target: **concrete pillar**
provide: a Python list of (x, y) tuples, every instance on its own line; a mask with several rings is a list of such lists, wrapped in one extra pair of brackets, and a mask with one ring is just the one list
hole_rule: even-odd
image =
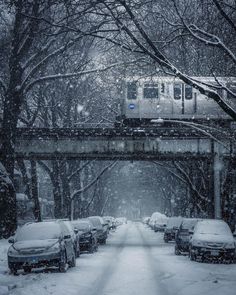
[(219, 143), (215, 142), (214, 143), (214, 157), (213, 161), (214, 187), (214, 216), (216, 219), (220, 219), (222, 218), (221, 209), (221, 183), (220, 174), (222, 167), (222, 162), (220, 156), (220, 150)]

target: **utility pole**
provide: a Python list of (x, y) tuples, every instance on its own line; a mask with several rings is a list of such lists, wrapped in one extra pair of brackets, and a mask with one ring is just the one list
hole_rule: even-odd
[(214, 141), (213, 146), (214, 144), (213, 155), (213, 173), (214, 175), (213, 179), (214, 183), (214, 215), (215, 219), (221, 219), (222, 216), (221, 211), (221, 183), (220, 174), (222, 167), (222, 163), (220, 155), (220, 147), (218, 142)]

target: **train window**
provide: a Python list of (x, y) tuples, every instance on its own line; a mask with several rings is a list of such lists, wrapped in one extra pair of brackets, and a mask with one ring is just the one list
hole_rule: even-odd
[(131, 81), (133, 82), (127, 82), (127, 98), (128, 100), (132, 100), (137, 99), (137, 82), (135, 81)]
[(191, 100), (193, 96), (193, 91), (192, 86), (186, 85), (185, 86), (185, 99), (187, 100)]
[(146, 99), (157, 99), (158, 97), (158, 84), (154, 83), (150, 84), (144, 84), (143, 97)]
[(165, 84), (163, 83), (161, 83), (161, 93), (165, 93)]
[(181, 88), (181, 84), (179, 83), (174, 83), (174, 99), (176, 100), (180, 100), (181, 98), (181, 92), (182, 94)]

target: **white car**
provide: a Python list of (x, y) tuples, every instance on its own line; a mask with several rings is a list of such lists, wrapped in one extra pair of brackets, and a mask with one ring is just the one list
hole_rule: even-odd
[(201, 220), (203, 221), (198, 221), (194, 229), (193, 237), (190, 239), (189, 254), (191, 260), (195, 260), (199, 258), (202, 260), (209, 259), (213, 260), (214, 259), (220, 260), (227, 261), (231, 263), (234, 261), (235, 251), (235, 242), (231, 231), (227, 223), (222, 220)]

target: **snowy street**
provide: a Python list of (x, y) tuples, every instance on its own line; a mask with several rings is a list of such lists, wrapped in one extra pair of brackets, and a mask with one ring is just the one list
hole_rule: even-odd
[(198, 262), (191, 262), (187, 256), (174, 256), (174, 243), (164, 244), (162, 233), (155, 233), (141, 223), (133, 223), (129, 223), (118, 228), (116, 232), (111, 233), (106, 245), (100, 246), (98, 252), (94, 254), (83, 254), (77, 260), (77, 264), (76, 268), (69, 269), (66, 273), (59, 273), (55, 270), (49, 270), (45, 272), (37, 270), (31, 274), (15, 276), (8, 274), (6, 256), (7, 242), (2, 240), (0, 250), (0, 295), (8, 294), (23, 295), (29, 294), (40, 295), (44, 294), (93, 295), (141, 295), (145, 294), (152, 295), (169, 295), (173, 294), (178, 295), (224, 294), (226, 295), (235, 294), (236, 284), (236, 265), (200, 263)]

